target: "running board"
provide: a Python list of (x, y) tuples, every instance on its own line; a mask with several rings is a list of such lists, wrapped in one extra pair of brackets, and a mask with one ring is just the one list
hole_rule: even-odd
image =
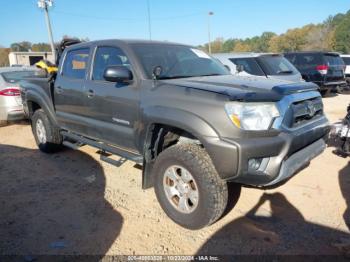
[(69, 141), (65, 140), (62, 144), (65, 146), (70, 148), (74, 150), (77, 150), (82, 146), (84, 145), (78, 142), (74, 143), (73, 143)]
[(100, 159), (111, 164), (119, 166), (127, 160), (133, 161), (134, 162), (138, 164), (142, 164), (143, 162), (143, 157), (140, 155), (136, 153), (128, 151), (118, 147), (108, 145), (104, 143), (100, 142), (78, 135), (65, 131), (60, 131), (61, 135), (65, 138), (68, 138), (72, 140), (77, 141), (76, 143), (72, 143), (66, 140), (62, 143), (65, 145), (73, 149), (78, 149), (80, 146), (85, 144), (96, 148), (100, 150), (104, 153), (110, 153), (121, 157), (121, 160), (124, 159), (126, 160), (123, 162), (111, 159), (106, 156), (101, 155)]
[(119, 167), (127, 161), (127, 159), (122, 157), (118, 160), (115, 160), (107, 156), (105, 156), (102, 152), (100, 155), (100, 160), (108, 163), (117, 167)]

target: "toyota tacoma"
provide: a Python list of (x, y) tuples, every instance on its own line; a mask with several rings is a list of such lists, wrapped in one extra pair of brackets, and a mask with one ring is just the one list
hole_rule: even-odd
[[(25, 111), (31, 119), (33, 134), (40, 150), (47, 153), (57, 152), (63, 145), (75, 149), (87, 145), (99, 148), (101, 159), (118, 166), (128, 159), (143, 166), (142, 183), (144, 189), (154, 187), (157, 198), (164, 211), (173, 221), (189, 229), (199, 229), (213, 223), (222, 216), (228, 201), (227, 183), (232, 182), (259, 187), (274, 186), (288, 179), (324, 150), (326, 146), (324, 140), (329, 131), (328, 121), (324, 114), (322, 99), (315, 84), (304, 82), (291, 82), (253, 77), (232, 76), (223, 65), (202, 51), (190, 46), (165, 42), (128, 40), (105, 40), (74, 44), (65, 48), (60, 57), (57, 74), (49, 79), (32, 79), (21, 83)], [(116, 161), (113, 155), (120, 156), (120, 160)]]

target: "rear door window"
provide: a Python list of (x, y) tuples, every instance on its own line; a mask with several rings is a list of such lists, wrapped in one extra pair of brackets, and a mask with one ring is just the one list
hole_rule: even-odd
[(257, 58), (262, 67), (268, 76), (269, 75), (281, 75), (285, 74), (290, 75), (294, 75), (298, 73), (297, 69), (285, 58), (281, 55), (265, 55)]
[(236, 65), (241, 65), (244, 67), (244, 71), (252, 75), (262, 76), (266, 76), (265, 75), (263, 71), (260, 67), (255, 58), (230, 58), (232, 59), (228, 59)]
[(67, 52), (64, 63), (62, 71), (63, 76), (75, 79), (84, 79), (85, 77), (89, 59), (89, 52), (90, 54), (89, 48), (84, 48), (82, 49), (78, 49)]

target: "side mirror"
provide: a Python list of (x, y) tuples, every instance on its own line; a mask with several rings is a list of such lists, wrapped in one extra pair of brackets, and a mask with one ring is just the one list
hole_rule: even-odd
[(103, 76), (106, 81), (113, 82), (128, 82), (132, 80), (133, 78), (132, 72), (126, 67), (124, 66), (110, 66), (105, 69)]
[(237, 73), (243, 72), (244, 70), (244, 65), (236, 65), (236, 69)]

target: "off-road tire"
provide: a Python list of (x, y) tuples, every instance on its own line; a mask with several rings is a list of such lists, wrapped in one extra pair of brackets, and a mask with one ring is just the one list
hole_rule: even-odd
[[(154, 186), (156, 195), (159, 202), (165, 213), (176, 223), (186, 228), (194, 230), (203, 228), (217, 221), (222, 215), (226, 207), (228, 199), (228, 194), (227, 183), (220, 178), (208, 154), (205, 149), (195, 144), (178, 144), (168, 148), (159, 154), (155, 162), (154, 169), (155, 179)], [(171, 204), (166, 195), (163, 185), (163, 180), (165, 172), (172, 165), (182, 166), (190, 172), (198, 187), (199, 197), (198, 205), (192, 213), (186, 214), (179, 211)]]
[[(35, 139), (37, 145), (42, 152), (49, 153), (54, 153), (62, 149), (62, 137), (59, 132), (58, 128), (54, 126), (46, 114), (42, 109), (38, 109), (40, 110), (36, 110), (31, 119), (32, 121), (32, 129)], [(44, 143), (40, 142), (40, 141), (37, 134), (37, 128), (36, 130), (38, 120), (41, 120), (45, 129), (46, 133), (46, 142)]]

